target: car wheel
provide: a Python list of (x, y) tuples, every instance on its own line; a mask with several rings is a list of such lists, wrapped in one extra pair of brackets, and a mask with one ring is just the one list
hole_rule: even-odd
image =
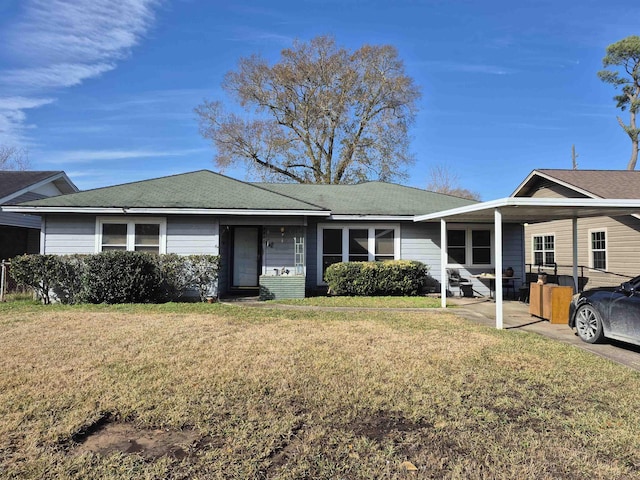
[(593, 306), (587, 304), (579, 307), (576, 313), (575, 324), (578, 335), (583, 341), (591, 344), (600, 342), (604, 337), (602, 322), (599, 314)]

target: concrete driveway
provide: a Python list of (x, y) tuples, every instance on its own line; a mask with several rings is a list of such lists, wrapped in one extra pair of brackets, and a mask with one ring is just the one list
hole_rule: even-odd
[[(504, 329), (509, 330), (523, 330), (533, 332), (574, 346), (633, 369), (640, 371), (640, 347), (619, 342), (607, 340), (601, 344), (588, 344), (580, 340), (576, 333), (565, 324), (553, 324), (529, 314), (529, 305), (516, 301), (504, 301)], [(475, 323), (495, 327), (495, 303), (486, 299), (450, 298), (447, 303), (455, 306), (455, 313)]]

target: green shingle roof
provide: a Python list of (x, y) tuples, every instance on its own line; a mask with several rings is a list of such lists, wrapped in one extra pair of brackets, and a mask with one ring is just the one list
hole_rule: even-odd
[(97, 208), (165, 208), (275, 210), (305, 210), (322, 211), (321, 207), (244, 182), (206, 170), (90, 190), (72, 194), (23, 203), (23, 206)]
[(326, 185), (247, 183), (206, 170), (101, 188), (24, 203), (20, 206), (40, 207), (81, 208), (147, 208), (151, 209), (172, 208), (197, 209), (330, 211), (334, 215), (367, 215), (406, 216), (421, 215), (472, 204), (473, 201), (395, 184), (379, 182), (370, 182), (353, 185)]
[(396, 184), (380, 182), (368, 182), (360, 184), (348, 185), (283, 184), (257, 183), (257, 185), (275, 192), (291, 196), (310, 203), (321, 205), (331, 211), (333, 215), (382, 215), (409, 216), (426, 214), (476, 203), (474, 201)]

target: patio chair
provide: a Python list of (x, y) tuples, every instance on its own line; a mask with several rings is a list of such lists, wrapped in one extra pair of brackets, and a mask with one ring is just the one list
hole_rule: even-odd
[[(508, 298), (515, 299), (516, 295), (515, 290), (516, 292), (515, 280), (504, 276), (503, 281), (503, 291), (505, 294), (504, 298)], [(509, 296), (509, 291), (511, 291), (511, 296)]]
[(461, 277), (458, 269), (447, 269), (448, 285), (448, 290), (453, 295), (452, 287), (457, 287), (459, 292), (459, 296), (473, 297), (473, 283), (469, 280), (465, 278)]

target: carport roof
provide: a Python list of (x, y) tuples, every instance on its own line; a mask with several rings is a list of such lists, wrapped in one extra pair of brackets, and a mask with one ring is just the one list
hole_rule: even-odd
[(583, 198), (537, 198), (510, 197), (413, 217), (415, 222), (434, 221), (444, 219), (450, 222), (481, 223), (493, 223), (495, 218), (494, 213), (496, 209), (500, 210), (503, 223), (537, 223), (561, 219), (595, 217), (606, 216), (610, 217), (640, 214), (640, 199), (605, 199)]
[[(448, 252), (446, 230), (443, 226), (447, 223), (493, 223), (496, 231), (496, 249), (494, 270), (502, 273), (502, 223), (536, 223), (554, 220), (590, 217), (634, 215), (640, 213), (640, 199), (557, 198), (508, 197), (496, 200), (414, 217), (414, 222), (441, 221), (441, 246), (441, 273), (446, 269)], [(495, 279), (496, 317), (496, 328), (503, 329), (503, 320), (502, 275), (497, 275)], [(577, 245), (576, 234), (576, 222), (574, 222), (573, 244), (574, 254), (574, 281), (577, 285), (576, 249)], [(446, 309), (446, 282), (441, 282), (442, 307)]]

